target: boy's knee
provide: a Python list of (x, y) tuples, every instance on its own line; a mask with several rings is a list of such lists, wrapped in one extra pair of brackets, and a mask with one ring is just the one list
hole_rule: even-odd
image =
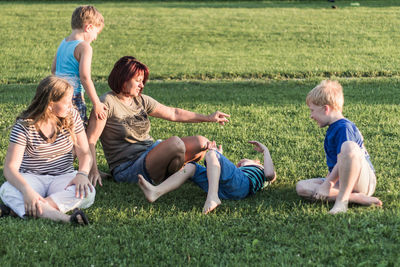
[(296, 186), (296, 190), (297, 194), (301, 196), (304, 190), (303, 183), (303, 181), (298, 181), (300, 182), (297, 182)]
[(6, 182), (1, 186), (0, 191), (0, 198), (4, 201), (6, 201), (10, 199), (10, 198), (14, 198), (21, 194), (20, 191), (13, 186), (8, 182)]
[(302, 180), (298, 182), (297, 181), (296, 188), (296, 192), (299, 196), (304, 197), (310, 197), (310, 191), (307, 185), (307, 182), (303, 180)]
[(358, 144), (352, 141), (347, 141), (342, 144), (340, 153), (339, 155), (343, 157), (343, 156), (350, 157), (359, 157), (360, 155), (361, 150)]
[(215, 150), (211, 149), (207, 151), (205, 157), (205, 161), (210, 162), (208, 161), (216, 160), (217, 158), (217, 154)]

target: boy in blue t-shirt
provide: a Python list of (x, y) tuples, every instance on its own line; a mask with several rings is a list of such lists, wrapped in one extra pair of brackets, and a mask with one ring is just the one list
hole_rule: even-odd
[(193, 162), (186, 164), (184, 168), (172, 175), (156, 187), (144, 179), (142, 175), (139, 175), (139, 185), (149, 202), (153, 202), (163, 195), (178, 188), (189, 178), (207, 193), (207, 197), (203, 209), (203, 213), (207, 214), (221, 204), (221, 199), (241, 199), (255, 193), (275, 181), (276, 175), (271, 157), (268, 148), (264, 145), (256, 141), (249, 141), (254, 147), (257, 152), (263, 153), (264, 157), (264, 163), (262, 166), (258, 160), (242, 159), (236, 166), (222, 155), (222, 146), (217, 149), (215, 142), (209, 143), (209, 149), (206, 154), (204, 159), (206, 167)]
[(104, 26), (104, 19), (94, 6), (78, 6), (72, 14), (71, 23), (72, 31), (69, 36), (62, 40), (58, 48), (51, 67), (52, 74), (65, 78), (69, 81), (74, 88), (73, 100), (73, 104), (78, 111), (83, 122), (87, 125), (88, 121), (86, 110), (86, 106), (84, 98), (84, 92), (86, 91), (92, 103), (96, 118), (101, 119), (106, 119), (106, 107), (99, 99), (91, 77), (92, 48), (90, 44), (95, 40), (102, 30)]
[(308, 93), (306, 101), (311, 113), (310, 117), (315, 120), (319, 127), (329, 126), (325, 137), (324, 146), (329, 173), (325, 178), (317, 178), (299, 181), (296, 186), (296, 190), (299, 196), (319, 200), (325, 200), (336, 201), (329, 213), (334, 214), (347, 211), (348, 202), (356, 203), (368, 206), (372, 205), (381, 206), (382, 202), (377, 198), (372, 196), (375, 190), (376, 184), (376, 179), (375, 172), (368, 153), (365, 148), (363, 138), (360, 132), (354, 123), (345, 118), (342, 113), (342, 109), (344, 101), (342, 86), (336, 81), (325, 80)]

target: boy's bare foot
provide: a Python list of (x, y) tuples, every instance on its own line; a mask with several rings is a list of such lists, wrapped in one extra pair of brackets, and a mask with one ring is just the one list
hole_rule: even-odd
[(383, 203), (382, 202), (381, 200), (375, 197), (369, 196), (364, 195), (366, 194), (358, 193), (352, 193), (350, 196), (350, 201), (361, 205), (368, 206), (372, 206), (372, 205), (376, 206), (381, 207)]
[(347, 212), (348, 205), (348, 201), (337, 201), (337, 199), (333, 207), (329, 212), (331, 214), (343, 213)]
[(147, 200), (151, 203), (152, 203), (158, 199), (159, 197), (159, 195), (157, 193), (155, 186), (154, 186), (147, 181), (140, 173), (138, 176), (138, 184), (141, 189), (143, 192)]
[(207, 214), (212, 211), (216, 208), (221, 204), (221, 200), (217, 197), (207, 197), (206, 201), (203, 208), (203, 214)]

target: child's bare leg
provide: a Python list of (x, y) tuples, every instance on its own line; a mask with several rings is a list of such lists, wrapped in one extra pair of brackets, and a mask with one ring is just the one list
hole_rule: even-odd
[(368, 196), (362, 193), (351, 193), (350, 197), (349, 198), (349, 202), (351, 202), (366, 206), (370, 206), (374, 205), (379, 207), (383, 204), (381, 200), (377, 198), (372, 196)]
[[(378, 206), (382, 206), (382, 201), (381, 201), (377, 198), (376, 197), (368, 196), (362, 193), (352, 192), (349, 197), (348, 203), (354, 203), (365, 206), (371, 206), (373, 205)], [(340, 191), (336, 188), (332, 188), (330, 193), (330, 197), (326, 199), (330, 202), (335, 202), (337, 197)]]
[(360, 149), (356, 143), (351, 141), (347, 141), (343, 143), (341, 148), (341, 152), (338, 156), (338, 161), (337, 161), (339, 173), (339, 192), (336, 198), (335, 204), (329, 213), (334, 214), (344, 212), (346, 212), (350, 196), (357, 181), (359, 177), (361, 170), (361, 156)]
[[(308, 199), (316, 200), (313, 197), (318, 186), (322, 185), (323, 180), (319, 178), (312, 178), (314, 179), (303, 180), (298, 182), (296, 186), (296, 190), (298, 195)], [(377, 206), (382, 206), (382, 202), (378, 198), (370, 196), (360, 193), (352, 192), (349, 197), (348, 203), (354, 203), (366, 206), (376, 205)], [(332, 187), (329, 194), (330, 196), (326, 199), (330, 202), (335, 202), (339, 192), (338, 188)]]
[(203, 213), (206, 214), (210, 212), (220, 205), (221, 201), (218, 196), (218, 192), (219, 184), (221, 169), (220, 164), (215, 151), (213, 150), (209, 150), (206, 155), (205, 158), (207, 165), (208, 190), (207, 198), (204, 205), (203, 209)]
[(170, 176), (159, 185), (155, 186), (149, 183), (143, 176), (139, 174), (138, 177), (139, 178), (138, 183), (139, 186), (143, 192), (147, 200), (152, 203), (153, 202), (163, 195), (178, 188), (188, 179), (194, 175), (196, 168), (194, 164), (190, 164), (185, 165), (182, 169)]
[(309, 199), (314, 199), (313, 197), (318, 187), (323, 183), (323, 179), (319, 178), (311, 178), (313, 179), (301, 180), (296, 184), (296, 191), (299, 196)]

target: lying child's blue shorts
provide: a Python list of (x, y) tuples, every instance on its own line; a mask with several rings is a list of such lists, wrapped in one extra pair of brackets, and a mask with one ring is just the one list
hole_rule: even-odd
[[(216, 154), (219, 161), (221, 167), (221, 171), (219, 184), (218, 197), (221, 199), (242, 199), (248, 196), (250, 192), (250, 181), (248, 177), (228, 159), (217, 151), (216, 150)], [(208, 188), (207, 169), (203, 166), (193, 162), (188, 164), (194, 164), (196, 167), (196, 171), (191, 180), (204, 190), (206, 192), (208, 192)]]

